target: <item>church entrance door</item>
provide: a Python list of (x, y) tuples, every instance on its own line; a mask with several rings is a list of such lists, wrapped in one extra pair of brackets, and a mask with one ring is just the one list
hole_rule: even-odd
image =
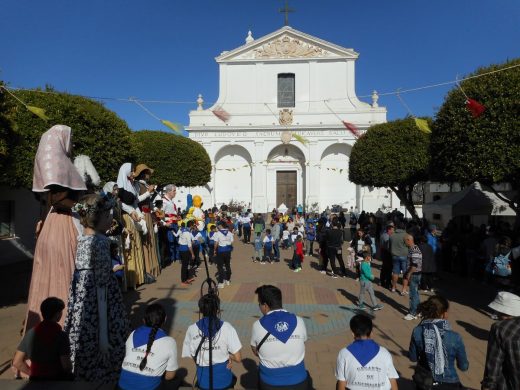
[(291, 210), (293, 208), (297, 206), (297, 171), (276, 171), (277, 204), (276, 202), (277, 207), (283, 203)]

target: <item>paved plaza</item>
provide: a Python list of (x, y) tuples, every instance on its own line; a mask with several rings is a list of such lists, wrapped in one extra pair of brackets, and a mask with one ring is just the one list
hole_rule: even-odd
[[(282, 251), (282, 259), (280, 263), (262, 265), (251, 261), (253, 249), (251, 245), (236, 242), (232, 257), (232, 284), (219, 291), (222, 302), (222, 319), (231, 322), (237, 330), (243, 346), (242, 352), (243, 364), (236, 364), (233, 370), (238, 379), (237, 388), (255, 388), (257, 375), (257, 360), (252, 353), (249, 346), (251, 327), (254, 321), (261, 316), (254, 292), (257, 286), (268, 283), (278, 285), (283, 292), (284, 306), (304, 318), (309, 336), (306, 346), (305, 363), (312, 377), (315, 389), (333, 389), (335, 385), (334, 369), (338, 351), (352, 341), (349, 325), (349, 319), (359, 311), (355, 306), (359, 289), (358, 283), (351, 277), (335, 279), (317, 272), (318, 258), (306, 257), (301, 273), (293, 273), (286, 265), (292, 255), (291, 250)], [(494, 298), (495, 291), (477, 282), (444, 274), (438, 284), (438, 290), (450, 300), (449, 320), (455, 331), (460, 332), (465, 343), (470, 363), (469, 371), (460, 374), (461, 382), (469, 388), (477, 389), (482, 378), (486, 351), (487, 334), (492, 322), (486, 311), (486, 305)], [(203, 267), (195, 283), (189, 288), (180, 286), (180, 264), (175, 264), (165, 269), (154, 284), (143, 286), (126, 294), (125, 299), (131, 312), (132, 326), (138, 326), (141, 322), (146, 305), (159, 300), (167, 308), (168, 316), (166, 327), (177, 342), (179, 349), (180, 375), (186, 376), (185, 381), (191, 384), (195, 371), (192, 359), (180, 359), (180, 351), (187, 326), (198, 319), (197, 306), (201, 284), (205, 277)], [(408, 297), (403, 297), (376, 286), (376, 295), (385, 308), (375, 313), (367, 310), (374, 318), (374, 339), (392, 352), (395, 365), (400, 375), (399, 389), (414, 389), (411, 379), (413, 367), (406, 356), (412, 329), (419, 321), (405, 321), (401, 318), (407, 313)], [(25, 304), (17, 304), (0, 309), (0, 358), (3, 368), (12, 356), (19, 341), (19, 329), (25, 310)], [(12, 378), (11, 371), (2, 369), (1, 379)], [(213, 277), (217, 267), (211, 266), (210, 272)], [(379, 262), (375, 261), (374, 267), (379, 268)], [(374, 269), (374, 274), (379, 276), (379, 270)], [(428, 294), (421, 294), (422, 301)]]

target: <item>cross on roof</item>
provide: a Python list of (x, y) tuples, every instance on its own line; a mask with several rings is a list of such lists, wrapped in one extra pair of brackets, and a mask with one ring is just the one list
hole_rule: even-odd
[(288, 26), (288, 14), (296, 11), (293, 9), (289, 8), (288, 1), (289, 0), (285, 0), (285, 7), (280, 9), (279, 8), (279, 13), (284, 13), (285, 15), (285, 26)]

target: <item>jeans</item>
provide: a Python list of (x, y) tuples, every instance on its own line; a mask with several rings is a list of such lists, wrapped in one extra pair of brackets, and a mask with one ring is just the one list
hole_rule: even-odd
[(178, 227), (167, 228), (168, 251), (170, 263), (176, 261), (181, 258), (179, 252), (178, 247), (178, 241), (177, 237), (175, 237), (173, 233), (177, 233), (178, 229)]
[(251, 226), (249, 225), (243, 225), (243, 229), (244, 241), (245, 243), (249, 243), (250, 242), (251, 234)]
[(409, 290), (410, 304), (410, 308), (409, 313), (415, 316), (417, 313), (417, 308), (420, 302), (419, 295), (419, 285), (421, 281), (421, 273), (415, 273), (411, 275), (409, 282)]
[(372, 307), (377, 305), (377, 300), (374, 294), (373, 286), (371, 281), (366, 281), (360, 280), (359, 306), (360, 304), (360, 306), (364, 304), (364, 301), (365, 291), (368, 291), (372, 303)]
[(273, 248), (274, 254), (274, 259), (277, 261), (281, 260), (280, 259), (280, 252), (279, 245), (280, 239), (276, 239), (274, 242)]
[(308, 246), (307, 244), (308, 248), (308, 255), (311, 256), (312, 256), (313, 252), (313, 248), (314, 240), (307, 240)]
[(301, 259), (299, 255), (294, 250), (292, 260), (292, 265), (293, 269), (296, 269), (301, 268)]
[(263, 249), (261, 248), (259, 249), (255, 249), (255, 259), (262, 260), (263, 260)]
[(231, 252), (221, 252), (217, 254), (218, 279), (218, 283), (223, 283), (224, 280), (230, 281), (231, 275), (231, 269), (230, 264), (231, 256)]
[(408, 268), (408, 261), (406, 256), (393, 256), (393, 267), (392, 272), (393, 274), (398, 275), (402, 272), (404, 276)]

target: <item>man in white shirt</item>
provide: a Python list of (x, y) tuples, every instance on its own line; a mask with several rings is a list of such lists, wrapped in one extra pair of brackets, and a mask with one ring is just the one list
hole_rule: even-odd
[(311, 387), (310, 378), (304, 364), (305, 350), (304, 344), (307, 339), (306, 327), (302, 318), (288, 312), (282, 308), (282, 294), (280, 289), (271, 285), (263, 285), (254, 291), (258, 296), (259, 307), (263, 317), (255, 322), (252, 328), (251, 347), (254, 354), (259, 357), (260, 363), (259, 367), (260, 377), (259, 388), (264, 390), (285, 389), (289, 387), (293, 390), (306, 390)]
[(166, 236), (167, 242), (167, 246), (169, 249), (169, 262), (174, 262), (180, 259), (177, 234), (178, 230), (178, 214), (177, 207), (174, 201), (176, 194), (176, 186), (172, 184), (169, 184), (163, 188), (164, 195), (162, 196), (163, 206), (163, 210), (165, 214), (165, 223), (166, 235), (163, 234), (162, 237)]
[(188, 268), (191, 260), (194, 259), (194, 254), (192, 246), (192, 235), (190, 231), (194, 221), (188, 221), (187, 227), (185, 227), (183, 222), (178, 236), (179, 251), (181, 262), (181, 281), (183, 286), (189, 286), (194, 279), (189, 279), (189, 273)]
[(375, 390), (398, 390), (397, 382), (398, 374), (394, 367), (392, 357), (388, 350), (380, 346), (370, 338), (373, 326), (372, 321), (367, 315), (359, 314), (353, 317), (350, 322), (350, 327), (354, 337), (354, 342), (339, 352), (336, 369), (337, 390), (364, 390), (368, 389)]
[(225, 223), (220, 222), (218, 226), (218, 232), (213, 235), (213, 239), (215, 243), (214, 255), (216, 258), (218, 270), (218, 288), (224, 288), (225, 285), (230, 285), (230, 280), (232, 272), (230, 266), (232, 246), (234, 240), (233, 235), (226, 227)]

